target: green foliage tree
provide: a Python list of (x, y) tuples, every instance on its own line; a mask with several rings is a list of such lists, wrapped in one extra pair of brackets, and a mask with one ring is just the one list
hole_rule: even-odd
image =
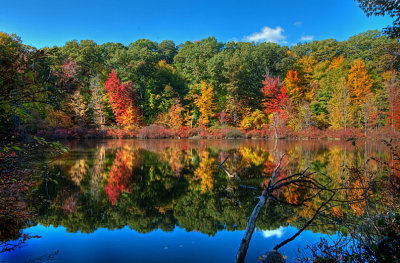
[(367, 15), (369, 16), (373, 15), (378, 16), (383, 16), (387, 15), (394, 18), (393, 25), (385, 28), (385, 32), (392, 37), (396, 38), (400, 38), (400, 3), (396, 0), (357, 0), (360, 6)]

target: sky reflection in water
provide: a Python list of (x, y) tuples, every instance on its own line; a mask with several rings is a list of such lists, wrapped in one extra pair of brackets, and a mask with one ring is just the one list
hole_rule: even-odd
[[(165, 232), (158, 230), (143, 234), (125, 227), (118, 230), (109, 230), (101, 228), (90, 234), (67, 232), (64, 227), (46, 227), (38, 225), (23, 231), (35, 235), (39, 235), (43, 238), (28, 241), (27, 246), (17, 251), (7, 254), (1, 259), (7, 262), (24, 262), (45, 255), (50, 255), (59, 249), (59, 253), (55, 256), (56, 262), (156, 262), (212, 262), (233, 262), (236, 251), (245, 231), (221, 231), (212, 237), (194, 231), (188, 232), (181, 228), (176, 228), (171, 232)], [(290, 227), (281, 227), (276, 230), (263, 231), (257, 230), (253, 236), (248, 253), (246, 262), (259, 262), (258, 257), (281, 241), (296, 233), (297, 228)], [(314, 234), (310, 231), (304, 231), (301, 235), (281, 250), (290, 260), (299, 255), (296, 248), (305, 248), (305, 242), (310, 243), (317, 242), (319, 238), (328, 235), (320, 234)]]
[[(341, 179), (344, 164), (363, 163), (365, 156), (383, 156), (384, 150), (379, 144), (355, 146), (334, 142), (280, 142), (276, 145), (270, 141), (243, 141), (138, 140), (112, 141), (75, 141), (69, 143), (71, 151), (53, 163), (49, 180), (39, 179), (27, 204), (37, 209), (36, 225), (25, 229), (24, 233), (41, 236), (41, 238), (29, 240), (23, 248), (0, 255), (0, 259), (6, 262), (23, 262), (59, 251), (55, 258), (59, 262), (233, 262), (246, 226), (246, 220), (257, 201), (255, 197), (262, 193), (261, 185), (266, 182), (280, 153), (288, 153), (281, 173), (287, 175), (307, 168), (329, 177), (333, 185)], [(263, 209), (257, 222), (257, 230), (253, 236), (245, 262), (258, 262), (257, 258), (296, 232), (310, 216), (310, 211), (302, 208), (285, 207), (271, 203), (268, 209)], [(313, 225), (293, 241), (283, 247), (280, 251), (292, 260), (298, 255), (298, 248), (302, 249), (337, 231), (336, 226)], [(237, 171), (244, 184), (258, 187), (258, 191), (229, 191), (236, 187), (217, 166), (227, 155), (231, 156), (224, 165), (230, 172)], [(283, 189), (281, 195), (288, 200), (300, 197)]]

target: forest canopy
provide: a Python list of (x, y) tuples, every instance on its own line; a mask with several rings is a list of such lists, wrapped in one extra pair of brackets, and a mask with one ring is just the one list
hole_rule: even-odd
[(390, 38), (377, 31), (367, 31), (343, 41), (332, 39), (302, 43), (289, 47), (271, 43), (228, 42), (224, 44), (213, 37), (177, 45), (168, 39), (159, 43), (144, 38), (127, 45), (116, 43), (97, 44), (92, 40), (68, 41), (64, 46), (38, 49), (23, 44), (21, 39), (14, 34), (0, 33), (0, 130), (36, 134), (81, 128), (104, 129), (104, 127), (115, 126), (128, 130), (135, 130), (146, 125), (155, 124), (171, 128), (228, 125), (245, 130), (275, 128), (275, 136), (283, 130), (297, 131), (305, 129), (335, 130), (358, 129), (364, 131), (386, 127), (395, 132), (400, 126), (399, 57), (400, 45), (397, 39)]

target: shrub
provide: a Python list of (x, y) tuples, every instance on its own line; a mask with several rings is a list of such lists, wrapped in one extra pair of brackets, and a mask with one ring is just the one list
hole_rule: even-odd
[(135, 137), (135, 133), (133, 130), (123, 129), (115, 127), (107, 127), (102, 130), (98, 131), (98, 136), (104, 138), (112, 138), (116, 139), (129, 138), (133, 138)]
[(245, 134), (246, 139), (247, 138), (262, 138), (262, 135), (260, 130), (254, 129), (249, 131)]
[(199, 131), (198, 130), (194, 128), (190, 128), (189, 126), (181, 126), (178, 130), (178, 136), (181, 138), (187, 138), (198, 135), (199, 133)]
[(165, 127), (167, 126), (153, 124), (139, 130), (138, 134), (138, 138), (146, 139), (165, 138), (173, 138), (177, 136), (177, 133), (172, 129)]
[(301, 131), (296, 132), (294, 136), (298, 138), (299, 139), (323, 139), (328, 137), (328, 135), (325, 130), (322, 130), (312, 126), (305, 129), (299, 130)]
[(264, 138), (274, 138), (274, 129), (271, 124), (270, 126), (264, 127), (264, 128), (260, 130), (260, 135)]
[(336, 138), (344, 140), (355, 138), (363, 137), (363, 133), (360, 129), (356, 128), (347, 128), (345, 132), (344, 129), (337, 131), (335, 131), (333, 135), (329, 136), (330, 137)]
[(230, 138), (228, 139), (235, 138), (243, 138), (244, 136), (243, 132), (237, 128), (225, 125), (223, 126), (215, 126), (210, 128), (210, 135), (211, 137), (220, 139), (225, 138)]

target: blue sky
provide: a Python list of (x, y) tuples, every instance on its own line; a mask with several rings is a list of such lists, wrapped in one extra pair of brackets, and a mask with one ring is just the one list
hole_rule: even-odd
[(189, 41), (199, 40), (208, 36), (214, 36), (220, 41), (267, 41), (276, 42), (283, 45), (291, 45), (303, 41), (320, 40), (330, 38), (344, 40), (355, 34), (372, 29), (381, 29), (391, 24), (391, 18), (375, 17), (367, 18), (354, 0), (241, 0), (200, 0), (196, 1), (186, 0), (167, 0), (138, 1), (128, 0), (102, 1), (72, 0), (68, 1), (30, 0), (2, 0), (0, 11), (0, 32), (15, 33), (21, 37), (24, 43), (38, 47), (58, 45), (59, 46), (72, 39), (90, 39), (99, 44), (107, 42), (117, 42), (128, 44), (138, 39), (145, 38), (160, 42), (164, 40), (173, 40), (177, 44)]

